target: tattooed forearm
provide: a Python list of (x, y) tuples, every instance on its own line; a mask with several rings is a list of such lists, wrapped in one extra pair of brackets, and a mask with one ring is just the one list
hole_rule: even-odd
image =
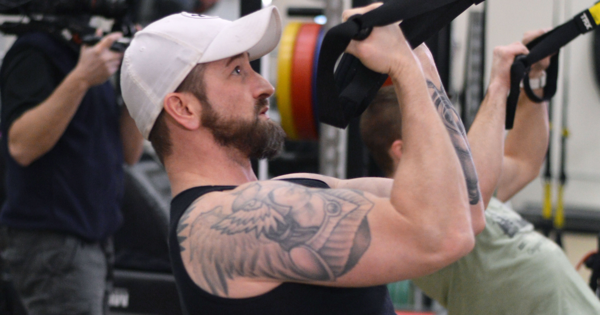
[(357, 192), (349, 190), (319, 190), (286, 183), (280, 183), (267, 187), (260, 183), (255, 183), (238, 192), (231, 206), (217, 206), (195, 218), (186, 234), (180, 236), (187, 237), (195, 282), (215, 295), (228, 295), (227, 280), (237, 277), (257, 277), (281, 280), (308, 281), (333, 281), (353, 268), (370, 245), (370, 231), (366, 216), (373, 206), (372, 202)]
[(458, 113), (447, 96), (443, 86), (438, 87), (431, 81), (427, 79), (427, 84), (430, 91), (432, 99), (449, 133), (458, 156), (465, 176), (470, 205), (475, 205), (479, 203), (480, 199), (480, 194), (477, 175), (469, 144), (467, 140), (467, 135), (462, 122), (459, 117)]

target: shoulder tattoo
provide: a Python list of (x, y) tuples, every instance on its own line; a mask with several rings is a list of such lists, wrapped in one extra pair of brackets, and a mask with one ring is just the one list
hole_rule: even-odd
[[(230, 206), (220, 205), (200, 214), (191, 222), (189, 217), (181, 219), (178, 234), (181, 249), (190, 249), (189, 257), (195, 281), (214, 294), (228, 294), (227, 280), (236, 277), (249, 277), (299, 281), (333, 281), (353, 268), (369, 247), (371, 238), (367, 217), (374, 204), (360, 192), (351, 190), (330, 190), (312, 189), (289, 183), (268, 184), (254, 183), (241, 190), (233, 193), (235, 197)], [(184, 233), (189, 223), (191, 227)], [(181, 244), (187, 242), (187, 248)]]

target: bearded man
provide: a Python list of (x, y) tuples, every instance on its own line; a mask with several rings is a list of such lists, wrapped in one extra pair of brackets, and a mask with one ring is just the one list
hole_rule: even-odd
[[(314, 174), (296, 174), (273, 180), (257, 181), (249, 159), (274, 157), (282, 146), (284, 136), (281, 127), (268, 118), (268, 99), (274, 92), (273, 86), (251, 68), (250, 62), (275, 48), (281, 36), (281, 24), (278, 12), (273, 6), (231, 22), (217, 18), (184, 13), (170, 16), (156, 22), (137, 33), (124, 57), (121, 80), (125, 102), (144, 137), (150, 140), (166, 168), (174, 198), (171, 203), (170, 252), (173, 270), (184, 310), (191, 314), (395, 314), (385, 283), (417, 277), (440, 269), (467, 254), (473, 247), (474, 235), (483, 229), (483, 202), (469, 200), (465, 176), (451, 139), (429, 95), (423, 70), (397, 24), (375, 28), (367, 40), (350, 44), (347, 51), (358, 57), (369, 68), (391, 76), (398, 94), (403, 117), (405, 151), (402, 162), (393, 179), (371, 179), (340, 180)], [(344, 18), (371, 10), (381, 4), (345, 11)], [(478, 182), (474, 172), (470, 179)]]

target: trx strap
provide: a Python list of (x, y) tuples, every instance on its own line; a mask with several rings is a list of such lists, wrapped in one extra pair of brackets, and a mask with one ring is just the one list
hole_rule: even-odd
[[(535, 102), (542, 102), (551, 99), (555, 94), (557, 89), (558, 71), (558, 54), (559, 50), (581, 34), (584, 34), (596, 28), (600, 23), (600, 2), (589, 9), (582, 12), (571, 20), (559, 26), (528, 44), (529, 54), (517, 56), (511, 68), (511, 87), (507, 102), (506, 120), (505, 123), (506, 129), (512, 129), (518, 100), (520, 92), (520, 83), (523, 81), (525, 92), (530, 99)], [(544, 89), (544, 98), (537, 97), (531, 88), (528, 75), (531, 65), (553, 54), (550, 65), (547, 71), (547, 83)]]
[(352, 118), (360, 116), (368, 106), (379, 89), (387, 79), (387, 75), (375, 72), (366, 68), (355, 56), (344, 54), (334, 74), (334, 68), (339, 57), (345, 51), (351, 40), (362, 40), (368, 37), (373, 27), (383, 26), (402, 21), (400, 26), (412, 47), (416, 47), (435, 34), (472, 5), (481, 3), (485, 0), (438, 0), (434, 1), (412, 0), (394, 0), (385, 3), (379, 7), (362, 15), (355, 15), (347, 21), (332, 28), (327, 32), (323, 41), (318, 65), (317, 80), (317, 93), (319, 109), (319, 120), (324, 123), (341, 128), (346, 128)]

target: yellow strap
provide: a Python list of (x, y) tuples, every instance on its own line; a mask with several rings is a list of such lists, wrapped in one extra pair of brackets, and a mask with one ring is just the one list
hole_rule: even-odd
[(291, 76), (292, 70), (293, 55), (296, 38), (302, 24), (299, 22), (292, 22), (287, 25), (283, 31), (278, 54), (278, 76), (276, 89), (277, 105), (281, 118), (281, 123), (282, 127), (287, 134), (289, 139), (296, 140), (297, 136), (293, 121), (291, 99), (291, 88), (292, 80)]
[(594, 19), (596, 25), (600, 25), (600, 3), (597, 3), (597, 4), (590, 8), (589, 11)]
[(545, 183), (544, 190), (544, 202), (543, 206), (542, 215), (543, 219), (550, 220), (552, 217), (552, 208), (551, 183), (552, 182), (548, 181)]
[(554, 227), (558, 229), (563, 229), (565, 223), (564, 202), (563, 196), (564, 192), (564, 187), (563, 185), (559, 185), (558, 192), (558, 197), (556, 210), (556, 214), (554, 220)]

